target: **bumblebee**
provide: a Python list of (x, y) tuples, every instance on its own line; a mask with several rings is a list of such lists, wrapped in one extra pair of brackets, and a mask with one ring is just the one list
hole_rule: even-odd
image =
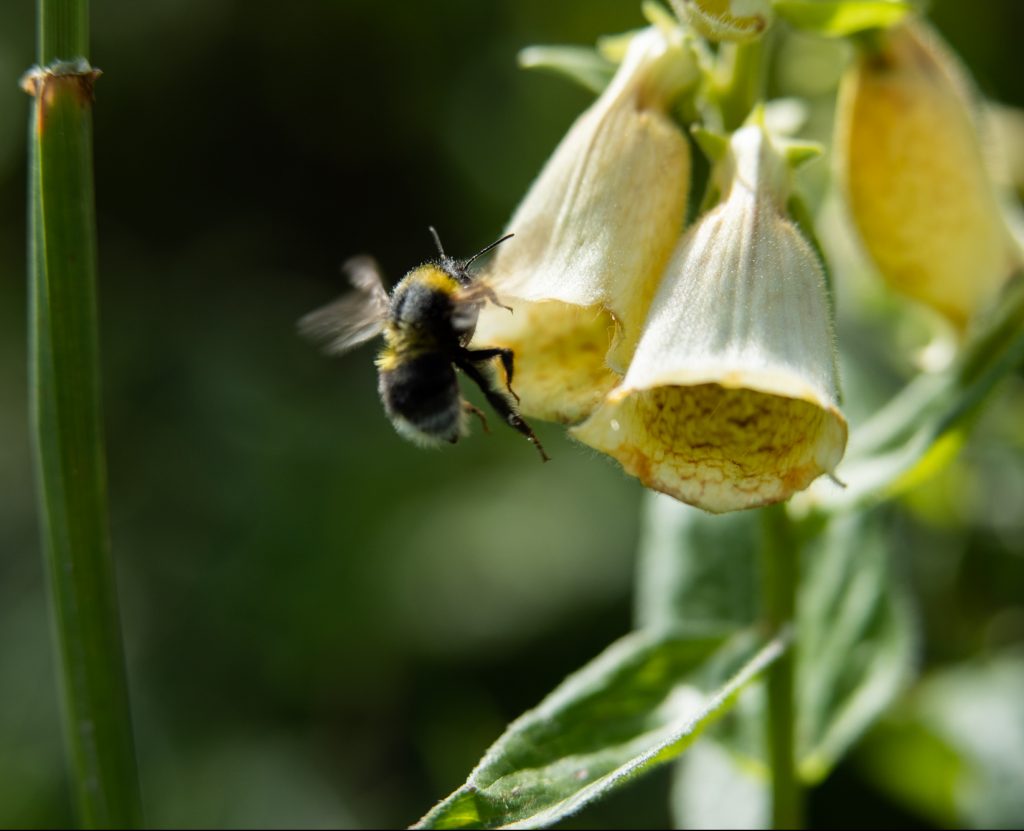
[[(503, 420), (533, 443), (545, 462), (549, 459), (536, 435), (517, 410), (518, 397), (512, 389), (514, 353), (504, 347), (469, 349), (481, 306), (487, 301), (501, 305), (491, 287), (474, 279), (468, 268), (475, 260), (512, 236), (505, 236), (463, 261), (446, 255), (434, 227), (430, 228), (440, 257), (411, 269), (388, 295), (375, 260), (367, 256), (353, 257), (342, 266), (355, 290), (300, 320), (300, 330), (308, 337), (325, 342), (327, 353), (342, 354), (382, 333), (385, 343), (376, 361), (379, 377), (378, 389), (386, 414), (400, 435), (420, 445), (433, 446), (456, 442), (467, 433), (469, 413), (480, 418), (484, 429), (488, 429), (485, 413), (461, 397), (456, 368), (473, 381)], [(501, 363), (505, 378), (505, 391), (496, 387), (495, 360)]]

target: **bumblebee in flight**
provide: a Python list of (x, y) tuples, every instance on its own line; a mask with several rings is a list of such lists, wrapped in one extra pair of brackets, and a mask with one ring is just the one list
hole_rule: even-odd
[[(468, 413), (477, 415), (487, 430), (485, 414), (460, 396), (456, 367), (478, 385), (488, 402), (507, 424), (532, 442), (545, 462), (549, 459), (536, 435), (516, 409), (518, 398), (512, 389), (514, 353), (504, 347), (469, 349), (481, 306), (488, 301), (501, 305), (490, 286), (473, 278), (468, 269), (475, 260), (512, 236), (503, 237), (464, 261), (446, 256), (434, 227), (430, 228), (440, 256), (410, 270), (388, 295), (382, 283), (377, 263), (367, 255), (351, 259), (342, 266), (355, 290), (336, 301), (301, 318), (300, 329), (306, 336), (326, 342), (326, 352), (340, 355), (383, 332), (385, 344), (376, 361), (379, 374), (378, 388), (386, 414), (400, 435), (420, 445), (435, 446), (445, 442), (454, 443), (467, 432)], [(505, 391), (495, 387), (495, 359), (499, 360), (505, 373)]]

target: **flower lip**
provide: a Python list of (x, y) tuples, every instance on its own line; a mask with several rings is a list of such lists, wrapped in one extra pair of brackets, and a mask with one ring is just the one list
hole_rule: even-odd
[(713, 513), (758, 507), (787, 499), (823, 474), (832, 474), (841, 458), (847, 435), (845, 419), (833, 408), (823, 408), (816, 402), (714, 383), (686, 385), (666, 385), (629, 393), (617, 404), (607, 405), (573, 433), (577, 438), (616, 457), (626, 472), (638, 477), (645, 485)]

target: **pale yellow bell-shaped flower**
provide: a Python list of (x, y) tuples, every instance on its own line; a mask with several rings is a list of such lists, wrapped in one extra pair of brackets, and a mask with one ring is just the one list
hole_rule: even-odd
[(894, 288), (940, 311), (962, 330), (977, 310), (989, 304), (1013, 270), (1015, 254), (996, 192), (986, 166), (973, 91), (956, 57), (922, 21), (913, 21), (879, 34), (874, 48), (862, 50), (844, 78), (837, 113), (836, 146), (839, 172), (854, 223), (866, 250), (887, 282)]
[(651, 26), (635, 35), (613, 80), (592, 106), (579, 117), (542, 170), (507, 226), (516, 238), (501, 248), (483, 276), (515, 313), (492, 305), (481, 311), (474, 343), (511, 348), (515, 355), (515, 387), (523, 414), (568, 423), (581, 422), (618, 381), (631, 353), (653, 292), (683, 225), (690, 175), (690, 155), (687, 140), (668, 112), (682, 91), (697, 81), (696, 65), (682, 33)]
[(623, 381), (588, 420), (571, 431), (575, 438), (612, 456), (647, 486), (714, 513), (742, 509), (783, 501), (819, 476), (833, 473), (845, 450), (847, 427), (840, 410), (832, 321), (821, 265), (812, 248), (784, 212), (791, 174), (785, 152), (775, 145), (760, 124), (751, 124), (733, 134), (721, 165), (723, 202), (699, 220), (681, 240), (651, 306), (638, 346)]

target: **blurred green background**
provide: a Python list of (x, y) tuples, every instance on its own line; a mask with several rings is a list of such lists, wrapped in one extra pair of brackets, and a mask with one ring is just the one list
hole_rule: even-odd
[[(409, 824), (460, 783), (503, 726), (630, 627), (633, 560), (643, 493), (611, 464), (565, 440), (554, 425), (534, 425), (554, 459), (544, 467), (521, 437), (501, 427), (438, 453), (419, 450), (398, 438), (379, 408), (371, 347), (333, 362), (295, 335), (295, 320), (344, 288), (338, 265), (352, 253), (373, 252), (392, 279), (433, 253), (426, 226), (436, 225), (449, 252), (465, 256), (494, 239), (545, 158), (590, 96), (565, 82), (516, 69), (516, 51), (532, 43), (583, 43), (642, 23), (633, 0), (440, 0), (431, 4), (312, 0), (284, 4), (253, 0), (92, 0), (92, 62), (101, 69), (95, 114), (103, 368), (113, 533), (144, 796), (152, 825), (389, 827)], [(29, 1), (0, 6), (0, 221), (0, 826), (59, 826), (73, 821), (65, 780), (50, 632), (34, 507), (26, 407), (25, 140), (29, 102), (16, 83), (34, 59), (34, 12)], [(1008, 529), (971, 533), (973, 515), (953, 520), (957, 543), (941, 562), (936, 609), (953, 597), (958, 611), (926, 645), (923, 663), (970, 657), (995, 610), (1011, 609), (1003, 624), (1024, 641), (1019, 594), (1024, 578), (1019, 496)], [(935, 1), (934, 18), (992, 98), (1024, 105), (1019, 55), (1024, 3)], [(812, 823), (926, 825), (924, 818), (887, 800), (853, 765), (839, 771), (812, 800)], [(660, 774), (572, 822), (662, 826), (669, 822)], [(948, 515), (930, 522), (927, 504), (908, 521), (907, 545), (950, 534)]]

